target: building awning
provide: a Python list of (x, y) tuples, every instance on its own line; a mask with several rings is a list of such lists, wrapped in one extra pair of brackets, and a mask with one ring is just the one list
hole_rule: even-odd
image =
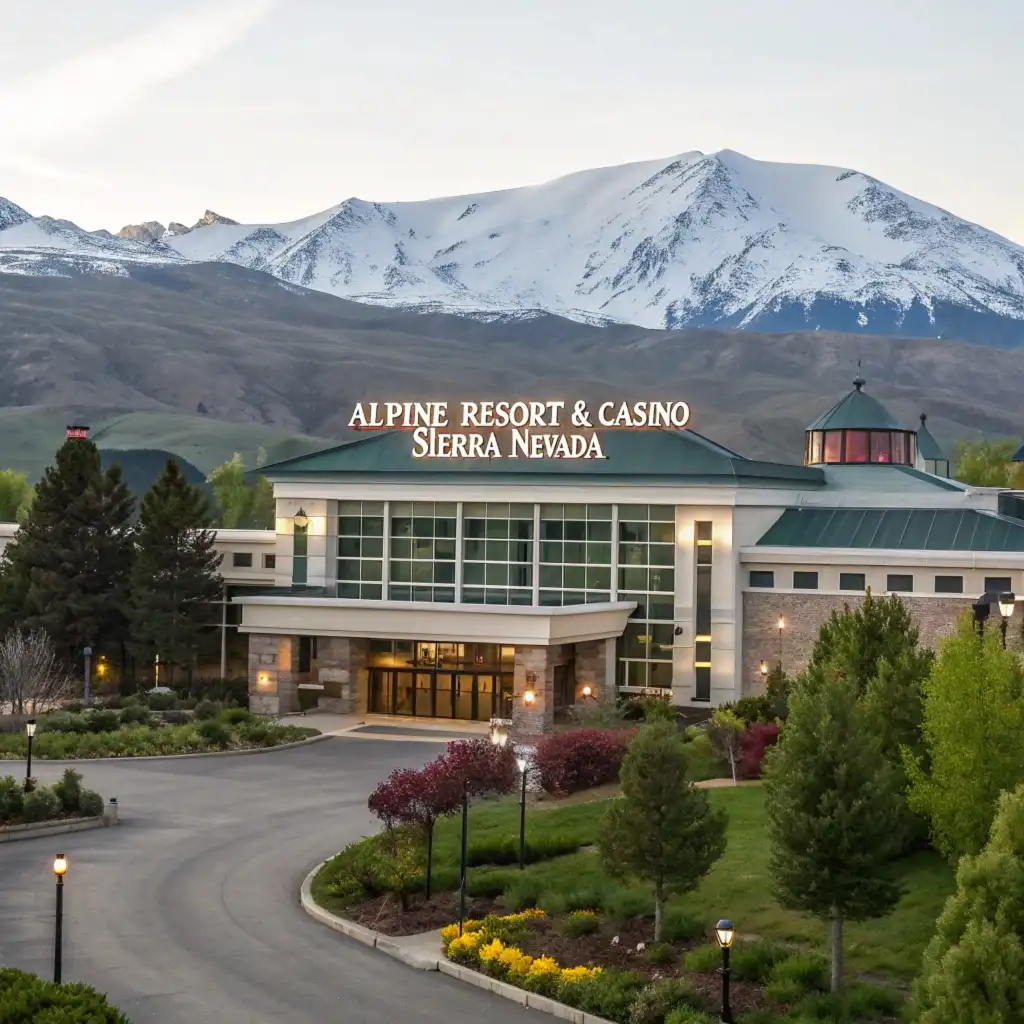
[(444, 642), (477, 642), (529, 646), (550, 646), (567, 643), (620, 637), (636, 605), (632, 601), (561, 607), (517, 607), (416, 602), (362, 601), (296, 595), (287, 591), (281, 595), (240, 596), (233, 601), (243, 609), (239, 632), (282, 635), (341, 636), (377, 639), (407, 639)]

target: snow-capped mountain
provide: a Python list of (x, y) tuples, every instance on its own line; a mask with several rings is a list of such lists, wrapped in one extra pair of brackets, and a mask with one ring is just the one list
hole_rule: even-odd
[(156, 231), (156, 222), (140, 225), (134, 239), (84, 231), (65, 221), (31, 217), (0, 199), (0, 271), (59, 274), (64, 263), (118, 274), (134, 262), (230, 262), (270, 273), (282, 280), (363, 302), (492, 318), (529, 315), (541, 310), (591, 322), (619, 321), (649, 327), (713, 326), (765, 330), (842, 330), (897, 335), (957, 337), (1000, 344), (1024, 344), (1024, 247), (856, 171), (824, 166), (769, 163), (724, 151), (583, 171), (541, 185), (419, 202), (381, 203), (351, 199), (311, 217), (285, 224), (241, 225), (210, 213), (192, 229)]

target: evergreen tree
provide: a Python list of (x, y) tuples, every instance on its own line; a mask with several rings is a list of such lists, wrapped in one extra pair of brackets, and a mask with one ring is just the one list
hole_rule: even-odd
[(630, 744), (620, 772), (622, 795), (608, 810), (598, 841), (598, 850), (605, 870), (613, 877), (638, 879), (652, 886), (655, 900), (654, 941), (660, 941), (664, 905), (668, 894), (693, 890), (725, 851), (727, 818), (723, 811), (710, 809), (706, 791), (696, 789), (687, 776), (688, 756), (676, 726), (669, 722), (656, 722), (642, 727)]
[(910, 783), (909, 804), (931, 822), (932, 835), (939, 850), (952, 860), (964, 854), (978, 854), (989, 833), (1000, 793), (1024, 781), (1024, 678), (1019, 657), (1013, 652), (1003, 650), (998, 634), (992, 630), (980, 641), (969, 612), (961, 618), (956, 632), (943, 641), (932, 671), (923, 685), (923, 733), (927, 763), (907, 749), (906, 762)]
[(121, 640), (124, 623), (120, 613), (131, 548), (130, 525), (133, 503), (116, 470), (101, 473), (99, 453), (93, 441), (73, 439), (63, 445), (37, 487), (35, 499), (15, 539), (5, 553), (0, 591), (2, 625), (44, 630), (50, 636), (60, 659), (71, 666), (80, 663), (83, 648)]
[(843, 922), (882, 916), (890, 911), (899, 897), (899, 890), (885, 870), (899, 846), (902, 804), (896, 770), (884, 757), (879, 739), (867, 727), (855, 683), (836, 670), (825, 672), (817, 669), (809, 685), (800, 683), (790, 693), (788, 718), (778, 746), (768, 754), (765, 787), (771, 845), (771, 868), (780, 902), (828, 921), (831, 928), (832, 992), (840, 992), (843, 976)]
[(937, 922), (936, 934), (925, 952), (922, 973), (916, 985), (912, 1018), (921, 1024), (1007, 1024), (1024, 1020), (1024, 783), (1001, 795), (989, 842), (979, 855), (962, 857), (957, 870), (957, 892), (951, 896)]
[(215, 619), (213, 603), (220, 599), (222, 583), (218, 572), (220, 557), (216, 552), (207, 504), (199, 489), (187, 482), (174, 461), (169, 461), (162, 476), (145, 495), (141, 504), (136, 555), (131, 576), (129, 615), (132, 628), (132, 651), (149, 664), (159, 655), (160, 665), (167, 665), (173, 682), (175, 666), (192, 665), (204, 634)]

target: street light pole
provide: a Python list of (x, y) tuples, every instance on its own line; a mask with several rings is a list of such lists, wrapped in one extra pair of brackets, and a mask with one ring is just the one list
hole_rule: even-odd
[(467, 872), (468, 840), (468, 823), (469, 785), (468, 780), (463, 782), (462, 809), (461, 860), (460, 869), (460, 901), (459, 924), (459, 937), (463, 934), (465, 915)]
[(779, 664), (780, 676), (783, 669), (783, 638), (785, 626), (785, 619), (780, 616), (778, 620), (779, 640)]
[(62, 930), (63, 906), (64, 876), (68, 868), (68, 862), (66, 856), (62, 853), (58, 853), (53, 864), (53, 871), (56, 878), (56, 908), (54, 958), (54, 983), (61, 984), (62, 976)]
[(84, 706), (89, 707), (91, 703), (91, 670), (92, 648), (88, 646), (83, 649), (85, 670), (84, 675)]
[(32, 751), (33, 741), (36, 730), (36, 723), (35, 719), (29, 719), (26, 723), (27, 747), (27, 757), (26, 774), (24, 786), (25, 792), (30, 792), (32, 785), (31, 780), (32, 758)]
[(526, 757), (518, 757), (517, 763), (521, 776), (522, 787), (521, 792), (520, 821), (519, 862), (520, 871), (525, 869), (525, 841), (526, 819), (526, 807), (527, 769), (528, 763)]

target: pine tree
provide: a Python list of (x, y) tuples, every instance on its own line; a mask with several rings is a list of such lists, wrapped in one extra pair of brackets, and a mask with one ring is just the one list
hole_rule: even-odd
[(664, 905), (668, 894), (693, 890), (725, 851), (727, 818), (723, 811), (710, 809), (706, 791), (696, 789), (687, 776), (688, 756), (675, 724), (659, 721), (642, 727), (630, 744), (620, 772), (622, 795), (608, 810), (598, 841), (598, 849), (604, 869), (613, 877), (638, 879), (652, 886), (655, 900), (654, 941), (660, 941)]
[(131, 576), (129, 612), (133, 652), (150, 664), (158, 654), (161, 665), (167, 665), (173, 682), (175, 666), (190, 666), (214, 617), (213, 603), (219, 599), (222, 585), (218, 570), (221, 557), (216, 553), (207, 504), (201, 492), (184, 478), (173, 459), (141, 502), (136, 554)]
[(901, 892), (886, 873), (886, 866), (899, 848), (902, 801), (898, 788), (898, 774), (882, 753), (880, 741), (866, 726), (855, 683), (836, 670), (827, 674), (818, 670), (792, 689), (788, 719), (777, 748), (768, 754), (765, 787), (771, 845), (771, 868), (780, 902), (785, 906), (807, 912), (831, 923), (832, 992), (841, 990), (843, 975), (843, 922), (881, 916), (891, 911)]
[(937, 922), (936, 934), (925, 952), (922, 973), (915, 987), (913, 1019), (921, 1024), (999, 1024), (1024, 1020), (1024, 783), (1001, 795), (989, 842), (979, 855), (962, 857), (957, 870), (957, 892), (951, 896)]
[(0, 597), (3, 625), (46, 630), (61, 660), (70, 665), (79, 664), (83, 647), (122, 640), (124, 624), (120, 614), (131, 551), (130, 521), (134, 502), (122, 483), (119, 469), (101, 473), (99, 450), (92, 441), (75, 439), (66, 441), (38, 485), (33, 504), (13, 543), (5, 551)]

